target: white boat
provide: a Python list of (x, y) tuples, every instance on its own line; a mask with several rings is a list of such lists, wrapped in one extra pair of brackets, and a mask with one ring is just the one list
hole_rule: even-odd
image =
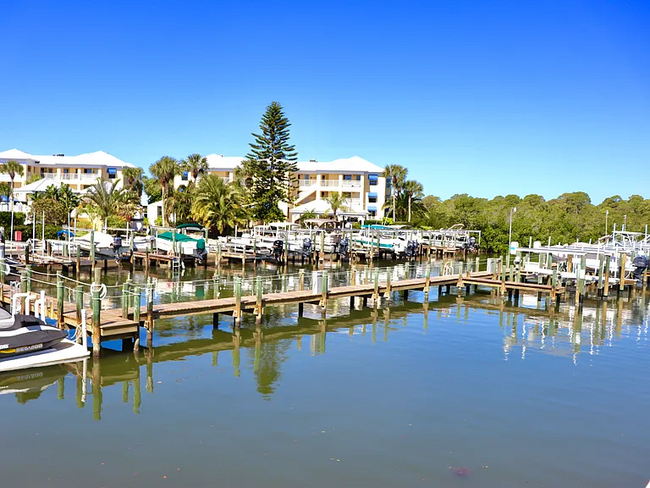
[(183, 234), (168, 231), (158, 234), (155, 238), (155, 244), (157, 250), (176, 254), (182, 257), (189, 257), (197, 259), (201, 262), (207, 255), (205, 239), (196, 239)]

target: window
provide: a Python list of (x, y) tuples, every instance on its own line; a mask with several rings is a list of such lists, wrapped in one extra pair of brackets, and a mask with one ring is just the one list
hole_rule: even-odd
[(352, 180), (352, 175), (343, 175), (343, 180), (350, 181)]
[(92, 174), (94, 173), (93, 169), (88, 168), (84, 168), (83, 172), (85, 173), (83, 174)]
[(116, 168), (107, 168), (107, 172), (109, 180), (110, 179), (114, 179), (116, 178), (117, 172)]
[(182, 180), (184, 181), (188, 181), (189, 173), (188, 171), (183, 171), (182, 176)]
[(370, 174), (369, 176), (368, 174), (369, 185), (374, 186), (376, 186), (378, 183), (378, 175), (374, 174)]
[(372, 192), (368, 193), (368, 202), (371, 203), (376, 203), (377, 201), (377, 193), (373, 193)]

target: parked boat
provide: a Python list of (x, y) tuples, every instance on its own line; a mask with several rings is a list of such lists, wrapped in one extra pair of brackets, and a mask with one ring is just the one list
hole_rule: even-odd
[(13, 315), (3, 309), (0, 309), (0, 358), (7, 358), (14, 357), (50, 348), (61, 342), (68, 335), (65, 331), (47, 325), (42, 321), (35, 317), (30, 315)]
[(155, 237), (156, 249), (170, 253), (179, 254), (182, 258), (189, 257), (194, 258), (201, 261), (207, 257), (206, 244), (204, 238), (196, 239), (186, 235), (170, 231), (160, 233)]

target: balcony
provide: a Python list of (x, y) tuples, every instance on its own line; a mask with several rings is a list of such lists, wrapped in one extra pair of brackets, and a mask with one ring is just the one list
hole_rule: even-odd
[(313, 179), (307, 180), (301, 179), (303, 180), (299, 180), (299, 186), (302, 187), (316, 186), (317, 184), (317, 180), (311, 180)]
[(339, 180), (321, 180), (320, 185), (324, 187), (336, 187), (340, 186), (340, 184)]
[(343, 180), (342, 182), (342, 186), (345, 187), (361, 188), (361, 181), (359, 180)]

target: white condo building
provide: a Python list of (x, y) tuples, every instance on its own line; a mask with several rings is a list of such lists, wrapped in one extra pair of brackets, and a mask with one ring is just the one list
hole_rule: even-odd
[[(319, 215), (327, 213), (331, 210), (326, 200), (330, 193), (341, 192), (346, 199), (346, 209), (338, 211), (339, 215), (368, 219), (380, 218), (384, 215), (383, 208), (387, 196), (386, 179), (381, 175), (384, 169), (359, 157), (356, 156), (327, 162), (320, 162), (313, 160), (298, 163), (298, 171), (295, 176), (298, 182), (297, 197), (293, 206), (281, 208), (288, 213), (289, 220), (296, 221), (303, 212), (312, 211)], [(209, 172), (232, 182), (235, 168), (242, 163), (244, 157), (226, 157), (216, 154), (207, 155)], [(158, 202), (149, 206), (148, 212), (149, 218), (156, 218), (162, 215), (162, 205)], [(176, 177), (175, 182), (176, 188), (187, 183), (190, 177), (186, 172)]]
[[(83, 192), (100, 178), (107, 181), (120, 180), (119, 187), (122, 181), (122, 172), (125, 167), (136, 167), (132, 164), (125, 162), (107, 153), (100, 151), (72, 156), (67, 156), (62, 154), (48, 155), (34, 155), (15, 149), (0, 152), (0, 165), (13, 160), (22, 165), (24, 170), (23, 175), (16, 175), (14, 182), (14, 189), (17, 190), (25, 186), (26, 181), (34, 175), (60, 183), (67, 183), (74, 192)], [(27, 203), (28, 193), (16, 192), (15, 198)], [(0, 181), (10, 182), (9, 175), (0, 173)]]

